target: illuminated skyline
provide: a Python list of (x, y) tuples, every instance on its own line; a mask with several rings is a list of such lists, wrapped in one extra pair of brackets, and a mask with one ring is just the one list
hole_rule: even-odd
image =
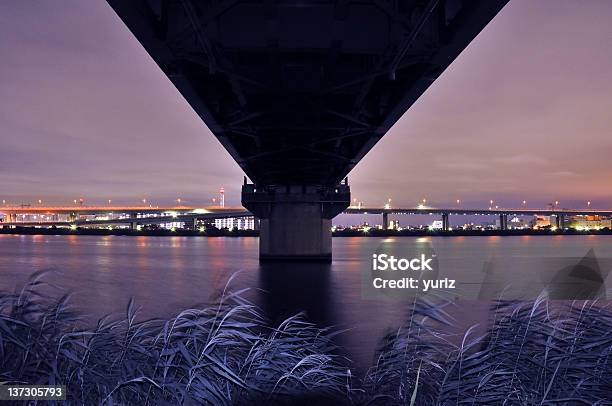
[[(390, 196), (396, 205), (411, 206), (425, 198), (433, 204), (461, 200), (462, 204), (484, 206), (491, 198), (505, 206), (518, 206), (523, 199), (538, 206), (555, 200), (577, 208), (589, 199), (595, 206), (612, 205), (609, 182), (611, 167), (608, 157), (612, 152), (612, 118), (609, 113), (612, 97), (612, 3), (605, 1), (580, 2), (556, 0), (535, 2), (513, 0), (349, 175), (354, 197), (371, 205), (384, 204)], [(105, 2), (5, 2), (0, 5), (0, 51), (2, 55), (0, 113), (2, 159), (0, 163), (0, 200), (65, 203), (82, 196), (93, 202), (137, 202), (144, 198), (163, 203), (183, 198), (186, 203), (203, 204), (215, 197), (220, 186), (225, 186), (228, 205), (238, 203), (242, 172)]]

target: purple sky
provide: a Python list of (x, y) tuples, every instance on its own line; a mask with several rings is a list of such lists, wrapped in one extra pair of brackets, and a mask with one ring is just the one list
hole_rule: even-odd
[[(533, 206), (559, 199), (565, 207), (579, 207), (592, 199), (594, 208), (612, 204), (612, 0), (513, 0), (403, 117), (350, 175), (353, 196), (371, 205), (382, 205), (389, 196), (395, 205), (412, 205), (423, 198), (440, 207), (460, 199), (467, 205), (486, 206), (491, 198), (503, 206), (517, 206), (524, 198)], [(19, 203), (40, 199), (57, 205), (84, 196), (88, 202), (136, 203), (143, 198), (162, 204), (179, 197), (190, 204), (207, 204), (221, 185), (225, 186), (228, 204), (238, 204), (242, 172), (104, 1), (11, 1), (0, 2), (0, 198)]]

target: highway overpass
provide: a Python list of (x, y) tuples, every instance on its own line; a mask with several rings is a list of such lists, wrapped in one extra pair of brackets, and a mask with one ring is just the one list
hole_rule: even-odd
[[(0, 213), (6, 217), (0, 226), (38, 226), (42, 227), (59, 226), (95, 226), (128, 224), (135, 229), (138, 225), (153, 224), (160, 224), (178, 222), (190, 223), (199, 220), (210, 220), (224, 218), (251, 217), (253, 213), (241, 207), (231, 208), (222, 208), (218, 207), (200, 208), (182, 206), (174, 207), (112, 207), (79, 206), (75, 207), (8, 207), (0, 208)], [(507, 216), (551, 216), (556, 219), (557, 227), (563, 228), (565, 219), (573, 215), (612, 217), (612, 209), (579, 209), (557, 208), (494, 208), (489, 209), (451, 208), (440, 208), (419, 206), (409, 208), (371, 207), (349, 207), (344, 210), (344, 214), (362, 215), (366, 214), (382, 216), (383, 229), (388, 227), (388, 215), (424, 215), (439, 216), (443, 221), (443, 229), (449, 229), (449, 216), (473, 215), (499, 216), (501, 229), (507, 228)], [(41, 216), (38, 221), (31, 221), (32, 215), (50, 216), (55, 214), (62, 214), (71, 218), (61, 221), (50, 221)], [(118, 218), (98, 219), (85, 219), (81, 216), (102, 216), (111, 214), (124, 215)], [(28, 221), (22, 220), (27, 216)]]

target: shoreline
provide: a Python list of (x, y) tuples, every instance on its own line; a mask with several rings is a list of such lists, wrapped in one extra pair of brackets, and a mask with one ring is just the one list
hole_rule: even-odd
[[(167, 237), (177, 236), (188, 237), (258, 237), (260, 233), (256, 230), (208, 230), (203, 232), (188, 230), (141, 230), (137, 231), (126, 229), (79, 229), (75, 230), (62, 228), (48, 228), (19, 227), (15, 228), (0, 228), (0, 235), (82, 235), (105, 236), (144, 236)], [(546, 236), (569, 235), (612, 235), (612, 229), (578, 231), (574, 229), (558, 230), (553, 231), (549, 230), (454, 230), (450, 231), (412, 230), (382, 230), (374, 229), (366, 232), (355, 230), (339, 230), (332, 233), (332, 237), (455, 237), (478, 236)]]

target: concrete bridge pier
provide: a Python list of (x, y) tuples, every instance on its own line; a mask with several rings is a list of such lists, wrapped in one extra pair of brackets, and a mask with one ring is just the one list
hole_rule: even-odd
[(382, 218), (382, 227), (384, 230), (388, 230), (389, 226), (389, 224), (388, 213), (384, 212), (383, 211)]
[(449, 215), (448, 213), (444, 213), (443, 215), (442, 213), (442, 227), (443, 231), (449, 231), (450, 226), (449, 219)]
[(130, 222), (130, 229), (133, 231), (137, 231), (138, 229), (138, 222), (136, 221), (137, 217), (138, 217), (136, 213), (132, 213), (129, 215), (130, 219), (132, 219), (135, 221)]
[(260, 261), (277, 260), (309, 260), (330, 262), (332, 257), (331, 231), (332, 219), (348, 207), (350, 203), (350, 187), (344, 183), (331, 186), (319, 185), (274, 185), (258, 186), (251, 184), (244, 184), (242, 190), (242, 204), (260, 220)]
[(558, 230), (563, 230), (565, 226), (565, 215), (563, 214), (555, 214), (555, 225)]
[(507, 214), (500, 214), (499, 220), (500, 222), (500, 230), (502, 230), (504, 231), (508, 229), (507, 220)]

